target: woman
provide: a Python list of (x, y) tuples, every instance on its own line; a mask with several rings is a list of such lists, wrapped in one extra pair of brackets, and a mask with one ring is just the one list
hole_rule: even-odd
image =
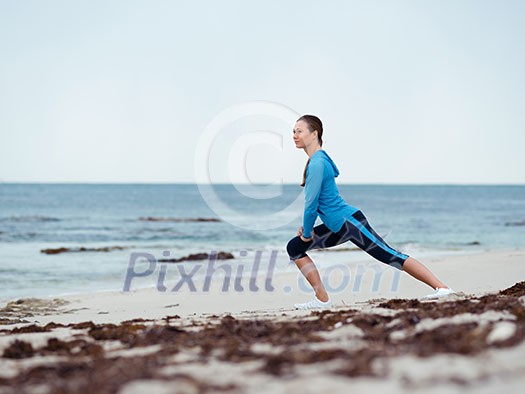
[[(334, 179), (340, 174), (335, 164), (322, 148), (323, 127), (320, 119), (312, 115), (304, 115), (298, 119), (293, 130), (293, 138), (297, 148), (302, 148), (309, 157), (304, 172), (301, 186), (305, 187), (305, 203), (303, 223), (295, 237), (288, 242), (287, 249), (289, 255), (314, 289), (316, 297), (305, 303), (295, 305), (296, 309), (305, 309), (326, 308), (331, 306), (331, 301), (321, 281), (319, 273), (312, 260), (307, 254), (307, 250), (331, 247), (349, 240), (378, 260), (406, 272), (415, 278), (432, 287), (436, 291), (425, 298), (437, 298), (451, 294), (453, 290), (440, 281), (432, 272), (417, 260), (392, 248), (373, 230), (360, 210), (347, 204), (339, 194)], [(318, 214), (324, 224), (313, 227)]]

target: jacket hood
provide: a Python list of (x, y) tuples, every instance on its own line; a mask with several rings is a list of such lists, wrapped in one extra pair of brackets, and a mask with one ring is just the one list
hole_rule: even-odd
[(336, 165), (326, 152), (323, 150), (321, 150), (317, 152), (321, 152), (322, 156), (326, 160), (330, 163), (334, 171), (334, 175), (336, 178), (339, 174), (339, 171)]

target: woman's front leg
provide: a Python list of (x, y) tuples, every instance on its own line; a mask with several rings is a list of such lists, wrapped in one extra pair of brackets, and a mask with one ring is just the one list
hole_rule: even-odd
[(297, 259), (294, 262), (310, 284), (314, 290), (317, 298), (321, 301), (325, 302), (329, 300), (329, 298), (325, 288), (321, 280), (319, 272), (312, 259), (307, 255), (307, 256)]

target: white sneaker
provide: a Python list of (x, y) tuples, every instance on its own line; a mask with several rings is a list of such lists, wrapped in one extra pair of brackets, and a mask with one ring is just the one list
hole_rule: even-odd
[(455, 293), (453, 289), (447, 288), (437, 288), (434, 292), (426, 296), (422, 297), (423, 300), (435, 299), (448, 296)]
[(309, 301), (305, 303), (302, 303), (294, 304), (295, 309), (304, 309), (302, 310), (311, 309), (323, 309), (330, 308), (332, 303), (330, 299), (326, 302), (321, 301), (314, 296), (314, 298)]

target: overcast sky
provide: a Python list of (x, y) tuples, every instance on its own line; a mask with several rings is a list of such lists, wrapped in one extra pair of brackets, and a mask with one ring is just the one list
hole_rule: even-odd
[(300, 182), (307, 155), (293, 146), (291, 132), (296, 114), (318, 114), (325, 126), (323, 147), (340, 168), (339, 183), (525, 183), (525, 1), (442, 0), (438, 1), (123, 1), (32, 1), (0, 0), (0, 182), (195, 182), (198, 163), (209, 169), (211, 182)]

